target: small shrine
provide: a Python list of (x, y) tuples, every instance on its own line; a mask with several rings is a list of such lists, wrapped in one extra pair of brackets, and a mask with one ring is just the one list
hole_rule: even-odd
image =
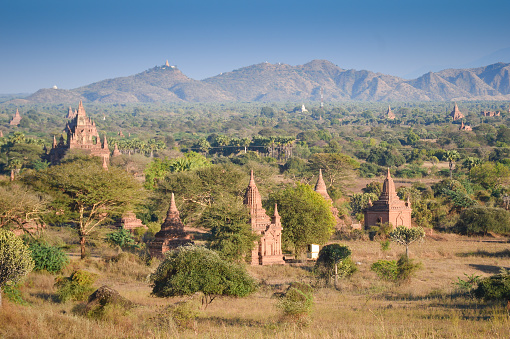
[(388, 109), (385, 116), (386, 119), (393, 120), (396, 118), (395, 114), (393, 113), (390, 106), (388, 106)]
[(178, 248), (178, 247), (193, 243), (189, 234), (184, 231), (184, 226), (180, 218), (178, 208), (177, 210), (174, 194), (172, 192), (170, 206), (166, 218), (161, 227), (161, 230), (155, 234), (155, 238), (149, 245), (149, 249), (151, 257), (158, 257), (162, 258), (165, 253), (172, 249)]
[[(319, 174), (317, 182), (315, 186), (314, 191), (318, 193), (322, 196), (328, 201), (332, 203), (334, 202), (333, 201), (330, 197), (327, 191), (327, 188), (323, 178), (322, 171), (323, 170), (319, 169)], [(337, 225), (339, 222), (338, 213), (338, 209), (334, 207), (332, 205), (331, 210), (337, 222)]]
[(391, 177), (389, 167), (388, 169), (386, 178), (384, 181), (382, 191), (378, 201), (372, 202), (370, 199), (367, 207), (364, 211), (365, 227), (367, 230), (372, 226), (376, 226), (379, 224), (390, 222), (394, 227), (401, 226), (411, 227), (411, 214), (412, 210), (410, 200), (404, 201), (400, 200), (396, 192), (394, 183)]
[(141, 220), (137, 218), (135, 213), (131, 211), (128, 211), (122, 215), (122, 217), (118, 226), (130, 231), (134, 231), (138, 228), (142, 228), (146, 230), (149, 228), (147, 226), (143, 224)]
[(20, 114), (18, 109), (16, 109), (16, 113), (15, 114), (11, 120), (9, 124), (12, 126), (16, 126), (20, 124), (22, 118)]
[(252, 256), (251, 265), (261, 265), (284, 264), (283, 255), (281, 247), (281, 238), (282, 232), (281, 217), (279, 216), (277, 206), (275, 205), (274, 215), (270, 217), (267, 215), (265, 210), (262, 206), (262, 200), (254, 179), (254, 175), (252, 170), (248, 187), (245, 194), (244, 204), (248, 206), (250, 211), (250, 221), (253, 232), (261, 236), (252, 252)]
[(453, 121), (460, 120), (460, 119), (464, 119), (465, 117), (463, 113), (461, 113), (456, 103), (455, 103), (453, 111), (450, 114), (451, 118), (452, 116)]

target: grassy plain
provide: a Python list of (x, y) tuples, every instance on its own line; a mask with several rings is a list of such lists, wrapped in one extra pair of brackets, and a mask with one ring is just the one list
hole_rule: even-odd
[[(485, 302), (473, 299), (459, 292), (455, 284), (458, 277), (465, 278), (464, 274), (485, 276), (498, 272), (500, 267), (510, 268), (510, 245), (506, 238), (470, 238), (454, 235), (431, 235), (423, 242), (410, 246), (410, 257), (422, 262), (423, 267), (409, 283), (401, 286), (379, 280), (369, 267), (378, 259), (396, 259), (403, 249), (392, 243), (390, 251), (382, 252), (379, 242), (361, 241), (342, 241), (352, 249), (352, 257), (359, 269), (352, 278), (341, 280), (337, 289), (319, 284), (311, 273), (311, 265), (301, 264), (247, 268), (260, 281), (260, 287), (256, 293), (246, 298), (218, 298), (200, 314), (193, 329), (181, 329), (171, 320), (169, 307), (183, 298), (160, 299), (150, 296), (150, 287), (145, 281), (145, 276), (155, 269), (156, 262), (149, 268), (128, 254), (116, 262), (93, 258), (83, 261), (73, 260), (66, 274), (79, 267), (101, 274), (95, 286), (108, 285), (138, 305), (126, 313), (113, 311), (103, 320), (90, 319), (76, 313), (81, 304), (75, 302), (59, 303), (56, 299), (53, 276), (46, 273), (33, 273), (26, 279), (21, 292), (28, 305), (21, 305), (6, 301), (0, 313), (0, 338), (163, 338), (190, 337), (212, 338), (510, 338), (510, 319), (504, 302)], [(308, 326), (283, 321), (277, 308), (274, 293), (282, 291), (293, 281), (308, 282), (316, 286), (314, 294), (315, 306)]]

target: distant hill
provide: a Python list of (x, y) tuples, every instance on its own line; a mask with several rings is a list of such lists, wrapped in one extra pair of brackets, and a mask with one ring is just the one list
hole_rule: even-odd
[(71, 90), (49, 89), (42, 89), (23, 99), (17, 99), (17, 103), (73, 103), (77, 101), (118, 103), (139, 102), (213, 102), (248, 101), (265, 102), (284, 101), (299, 102), (320, 100), (320, 88), (323, 87), (324, 101), (427, 101), (462, 100), (510, 100), (510, 63), (498, 63), (483, 67), (464, 69), (449, 69), (438, 72), (429, 72), (416, 79), (407, 80), (394, 76), (363, 70), (345, 70), (326, 60), (315, 60), (306, 64), (295, 66), (280, 64), (260, 63), (225, 73), (201, 81), (190, 79), (174, 66), (158, 66), (136, 75), (105, 80)]

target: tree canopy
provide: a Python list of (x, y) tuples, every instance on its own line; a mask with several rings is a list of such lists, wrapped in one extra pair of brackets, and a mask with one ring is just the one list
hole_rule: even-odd
[(99, 226), (116, 217), (120, 217), (127, 209), (132, 208), (143, 198), (143, 191), (141, 185), (125, 170), (112, 166), (107, 170), (103, 169), (98, 157), (89, 157), (83, 158), (78, 157), (69, 160), (57, 166), (52, 166), (46, 170), (31, 174), (22, 179), (32, 184), (39, 190), (45, 190), (54, 196), (55, 207), (62, 209), (56, 212), (59, 213), (78, 230), (81, 247), (81, 257), (85, 258), (85, 245), (86, 237)]
[(296, 254), (302, 254), (308, 244), (322, 244), (326, 243), (333, 232), (335, 224), (335, 219), (331, 210), (331, 203), (323, 198), (320, 194), (316, 192), (309, 185), (299, 184), (271, 194), (265, 204), (269, 214), (274, 213), (274, 207), (277, 203), (283, 229), (282, 234), (282, 243), (288, 248), (293, 248)]
[(195, 246), (184, 246), (176, 250), (169, 252), (164, 260), (150, 277), (153, 289), (152, 294), (158, 297), (167, 297), (191, 295), (201, 291), (204, 295), (203, 304), (205, 308), (218, 296), (230, 296), (243, 297), (248, 295), (255, 291), (256, 287), (255, 281), (246, 271), (244, 267), (221, 259), (217, 252), (201, 247)]

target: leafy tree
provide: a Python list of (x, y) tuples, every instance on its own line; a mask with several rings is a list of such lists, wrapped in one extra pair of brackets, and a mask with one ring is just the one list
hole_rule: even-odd
[(443, 156), (445, 160), (449, 162), (450, 178), (451, 179), (452, 179), (453, 173), (454, 162), (460, 158), (460, 154), (455, 150), (449, 150), (445, 152)]
[(499, 162), (488, 162), (471, 168), (469, 175), (473, 182), (481, 184), (484, 188), (489, 189), (496, 189), (501, 186), (505, 186), (510, 184), (510, 169), (506, 166)]
[(0, 228), (0, 308), (2, 305), (2, 288), (8, 283), (15, 283), (28, 274), (34, 267), (34, 263), (32, 259), (27, 245), (23, 244), (23, 240), (10, 231)]
[(244, 259), (249, 259), (252, 250), (258, 237), (252, 231), (249, 223), (250, 219), (249, 213), (246, 207), (237, 199), (232, 199), (225, 198), (218, 199), (209, 207), (204, 211), (199, 221), (199, 225), (203, 227), (211, 230), (211, 239), (208, 246), (219, 253), (222, 258), (229, 260), (240, 261)]
[(152, 294), (158, 297), (166, 297), (190, 295), (201, 291), (204, 295), (202, 302), (204, 309), (218, 296), (230, 296), (243, 297), (248, 295), (255, 291), (256, 287), (254, 279), (246, 272), (245, 268), (236, 264), (225, 261), (216, 252), (202, 247), (194, 246), (185, 246), (173, 251), (169, 252), (164, 260), (150, 277), (153, 289)]
[(128, 173), (122, 169), (112, 166), (107, 170), (103, 169), (97, 157), (78, 158), (78, 157), (43, 171), (38, 172), (24, 178), (25, 181), (34, 183), (40, 190), (47, 190), (55, 196), (55, 200), (63, 210), (58, 212), (64, 215), (65, 219), (73, 223), (73, 227), (77, 229), (81, 247), (81, 259), (85, 258), (85, 244), (87, 238), (95, 229), (116, 217), (120, 217), (126, 210), (141, 201), (143, 194), (141, 185)]
[(316, 153), (311, 156), (309, 160), (309, 169), (316, 174), (322, 169), (325, 179), (329, 181), (330, 187), (345, 179), (353, 177), (355, 173), (354, 170), (359, 167), (359, 163), (352, 158), (346, 155), (338, 153)]
[(277, 204), (282, 223), (283, 229), (282, 236), (284, 245), (288, 247), (293, 247), (296, 254), (299, 255), (303, 253), (307, 245), (312, 243), (323, 244), (327, 242), (333, 231), (335, 224), (335, 220), (331, 210), (331, 204), (323, 198), (320, 194), (316, 192), (308, 185), (298, 184), (294, 187), (289, 187), (284, 190), (273, 193), (265, 203), (266, 208), (269, 214), (273, 213), (275, 204)]
[(405, 226), (399, 226), (389, 234), (391, 240), (397, 243), (406, 247), (406, 251), (405, 254), (406, 258), (409, 258), (408, 253), (408, 248), (411, 244), (424, 238), (425, 234), (423, 228), (419, 227), (413, 227), (409, 228)]
[(510, 233), (510, 216), (509, 212), (501, 208), (494, 208), (482, 206), (477, 206), (463, 210), (460, 215), (459, 219), (455, 227), (460, 233), (469, 235), (478, 234), (487, 235), (489, 231), (502, 234), (506, 234)]
[[(338, 244), (330, 244), (325, 246), (320, 250), (318, 260), (317, 258), (316, 267), (323, 266), (330, 271), (334, 270), (334, 282), (336, 288), (338, 279), (338, 264), (342, 262), (343, 260), (348, 258), (351, 254), (351, 250), (346, 246), (342, 246)], [(331, 276), (331, 273), (328, 275)]]
[(374, 193), (353, 193), (350, 200), (350, 206), (353, 214), (357, 214), (363, 212), (363, 210), (367, 207), (369, 200), (376, 201), (378, 198), (380, 196)]
[(203, 211), (212, 205), (216, 198), (223, 196), (241, 196), (246, 188), (248, 180), (247, 174), (240, 167), (230, 164), (222, 165), (218, 164), (207, 167), (200, 168), (195, 170), (170, 174), (158, 183), (157, 192), (158, 195), (154, 201), (156, 205), (154, 208), (162, 212), (168, 210), (169, 195), (173, 192), (183, 203), (179, 208), (181, 216), (185, 218), (187, 222), (198, 220)]
[(25, 225), (32, 222), (41, 224), (44, 216), (47, 215), (47, 207), (49, 200), (46, 195), (39, 194), (20, 184), (16, 183), (12, 183), (4, 186), (0, 186), (0, 227), (12, 227), (24, 229)]

